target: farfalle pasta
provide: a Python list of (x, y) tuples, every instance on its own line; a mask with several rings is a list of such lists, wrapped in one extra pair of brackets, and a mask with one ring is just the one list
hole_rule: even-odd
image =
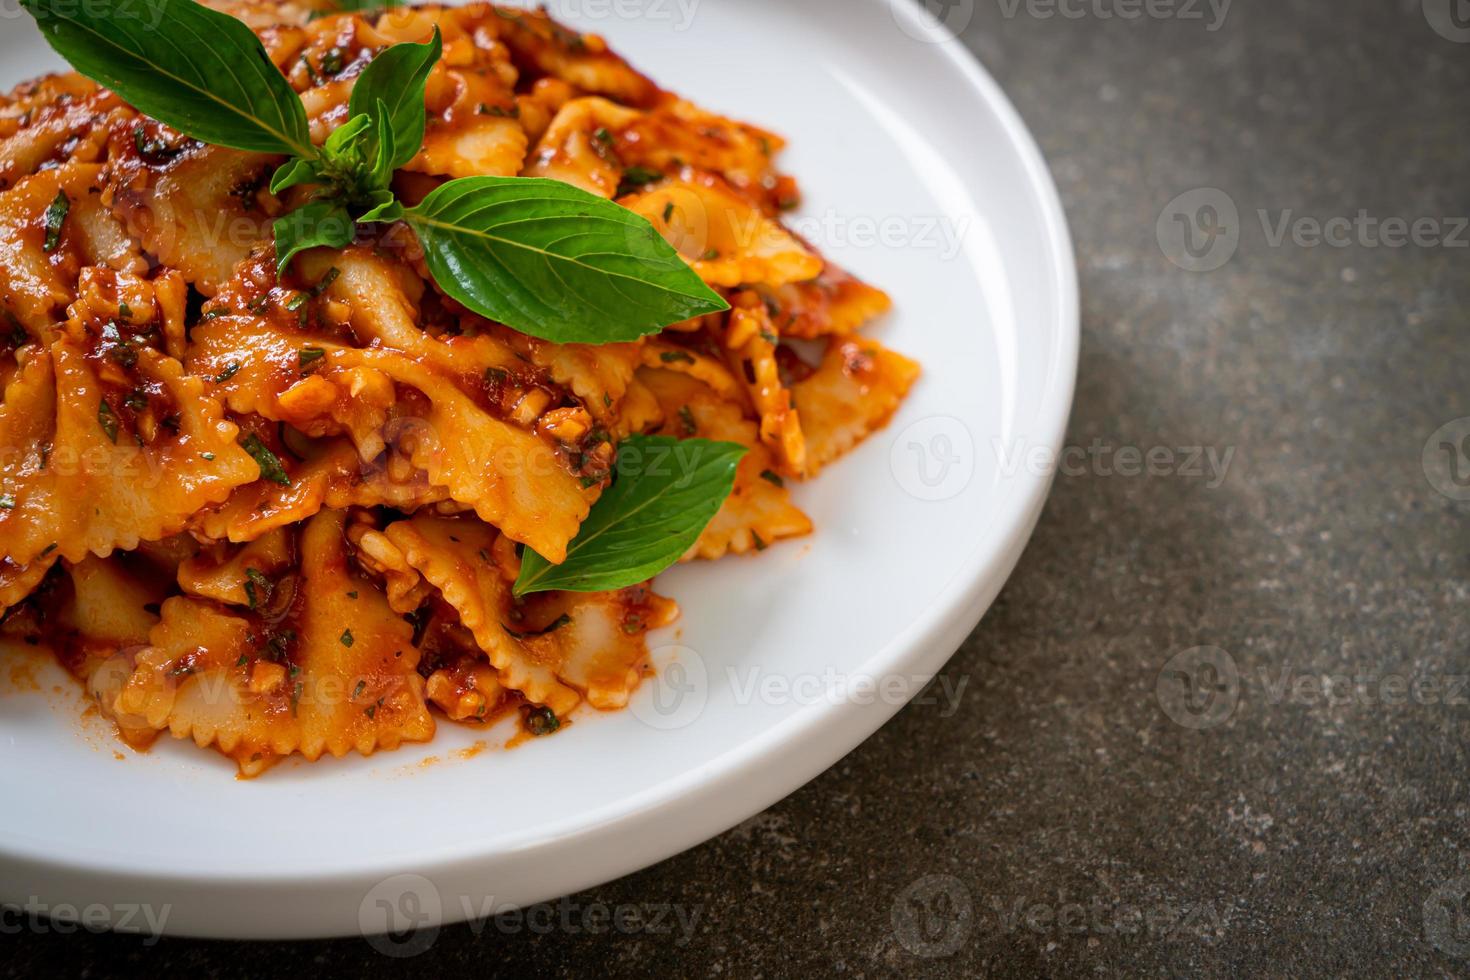
[[(542, 13), (480, 4), (350, 13), (314, 1), (212, 4), (247, 24), (300, 103), (315, 148), (376, 127), (361, 145), (404, 160), (352, 199), (357, 207), (336, 240), (321, 227), (284, 254), (281, 223), (294, 213), (338, 207), (318, 186), (340, 176), (319, 168), (298, 185), (282, 178), (288, 157), (203, 142), (136, 110), (123, 95), (73, 74), (39, 79), (0, 97), (0, 630), (52, 650), (136, 749), (165, 733), (228, 756), (249, 777), (288, 757), (364, 755), (430, 739), (441, 720), (480, 725), (519, 711), (533, 735), (554, 731), (584, 711), (623, 708), (649, 669), (646, 634), (674, 622), (678, 608), (643, 581), (612, 588), (522, 589), (528, 561), (568, 568), (578, 560), (582, 529), (623, 476), (623, 448), (636, 438), (723, 447), (731, 462), (726, 494), (681, 557), (688, 561), (757, 552), (814, 528), (790, 492), (886, 423), (918, 376), (918, 365), (858, 332), (890, 306), (886, 294), (834, 266), (781, 222), (798, 200), (795, 182), (775, 169), (779, 136), (696, 108), (634, 70), (596, 37), (567, 30)], [(452, 180), (540, 178), (616, 205), (659, 238), (660, 260), (688, 266), (720, 306), (616, 342), (561, 342), (493, 317), (434, 266), (433, 194)], [(421, 46), (422, 142), (395, 147), (402, 107), (352, 108), (365, 72), (398, 45)]]

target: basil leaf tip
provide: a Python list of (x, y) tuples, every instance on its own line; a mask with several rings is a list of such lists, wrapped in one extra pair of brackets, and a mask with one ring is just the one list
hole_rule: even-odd
[(738, 464), (749, 450), (740, 444), (697, 439), (635, 435), (623, 440), (619, 447), (616, 480), (595, 504), (568, 548), (565, 562), (554, 565), (532, 549), (525, 549), (514, 591), (517, 596), (554, 589), (590, 593), (622, 588), (648, 580), (674, 564), (695, 542), (732, 491)]
[(379, 104), (385, 106), (389, 128), (394, 136), (394, 148), (387, 162), (389, 172), (403, 167), (416, 156), (423, 142), (426, 128), (425, 90), (429, 73), (442, 55), (442, 38), (436, 25), (431, 41), (422, 44), (400, 43), (388, 48), (373, 59), (358, 78), (349, 99), (349, 116), (372, 115)]

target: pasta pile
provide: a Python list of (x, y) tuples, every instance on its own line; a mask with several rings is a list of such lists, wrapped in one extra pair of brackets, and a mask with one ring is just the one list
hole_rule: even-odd
[(0, 99), (0, 636), (53, 648), (131, 745), (144, 749), (163, 731), (227, 755), (250, 777), (289, 755), (369, 753), (431, 738), (436, 716), (479, 724), (519, 710), (533, 735), (557, 729), (578, 706), (623, 707), (647, 670), (645, 634), (674, 620), (678, 608), (643, 585), (613, 592), (512, 595), (524, 546), (557, 563), (604, 487), (620, 441), (634, 433), (707, 438), (746, 445), (732, 493), (685, 560), (748, 553), (812, 531), (785, 484), (810, 478), (889, 419), (919, 372), (916, 364), (856, 332), (890, 305), (886, 295), (828, 263), (780, 222), (798, 199), (794, 181), (774, 170), (778, 136), (707, 112), (658, 87), (589, 35), (575, 34), (539, 13), (477, 5), (338, 14), (309, 4), (214, 4), (247, 22), (304, 101), (316, 141), (341, 122), (356, 75), (388, 45), (442, 34), (443, 56), (428, 79), (426, 142), (393, 182), (398, 197), (414, 203), (448, 178), (483, 175), (552, 177), (617, 202), (646, 218), (731, 308), (629, 344), (554, 345), (481, 318), (439, 292), (411, 235), (387, 225), (341, 250), (313, 249), (278, 276), (269, 228), (286, 205), (266, 189), (278, 159), (199, 143), (139, 114), (113, 94), (71, 73), (26, 83)]

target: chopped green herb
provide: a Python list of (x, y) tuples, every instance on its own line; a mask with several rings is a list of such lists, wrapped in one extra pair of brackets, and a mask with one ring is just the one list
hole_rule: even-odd
[(244, 590), (246, 594), (249, 608), (253, 610), (258, 609), (261, 605), (269, 602), (273, 593), (274, 585), (260, 570), (249, 567), (246, 571), (246, 579), (244, 583)]
[(344, 54), (340, 48), (333, 47), (322, 57), (322, 70), (327, 73), (333, 75), (339, 74), (344, 66)]
[(10, 510), (15, 507), (15, 499), (10, 493), (0, 494), (0, 509)]
[(320, 296), (340, 277), (341, 273), (337, 267), (333, 266), (325, 273), (313, 291), (315, 295)]
[(767, 469), (760, 472), (760, 477), (778, 487), (784, 487), (784, 481), (782, 477), (772, 470)]
[(668, 201), (665, 206), (662, 215), (663, 221), (668, 224), (675, 210), (674, 202)]
[(70, 209), (71, 203), (65, 192), (61, 190), (44, 212), (43, 220), (45, 231), (43, 250), (48, 253), (52, 252), (59, 246), (64, 223)]
[(307, 366), (324, 357), (326, 352), (321, 348), (309, 347), (302, 349), (299, 353), (299, 369), (304, 373), (306, 370)]
[(293, 297), (284, 304), (285, 309), (294, 312), (298, 310), (306, 304), (310, 298), (309, 294), (305, 292), (299, 292), (291, 296)]
[(705, 261), (712, 261), (718, 259), (721, 253), (718, 249), (711, 248), (702, 255), (702, 259)]
[(129, 305), (124, 301), (119, 300), (118, 307), (119, 316), (123, 318), (126, 321), (130, 321), (132, 316), (132, 311)]
[(350, 628), (346, 628), (339, 639), (341, 644), (346, 647), (351, 647), (354, 642), (354, 638)]
[(756, 532), (752, 531), (751, 533), (755, 547), (758, 552), (766, 550), (768, 546), (766, 542)]
[(241, 443), (242, 448), (256, 460), (261, 472), (261, 477), (284, 486), (291, 486), (291, 481), (280, 460), (264, 443), (257, 434), (251, 433)]
[(677, 413), (679, 417), (683, 433), (687, 436), (693, 436), (697, 431), (697, 425), (693, 415), (692, 411), (688, 405), (684, 405), (679, 408)]
[(622, 629), (625, 634), (632, 635), (640, 632), (643, 628), (641, 617), (634, 615), (629, 617), (622, 625)]
[(236, 663), (236, 667), (244, 667), (249, 661), (249, 654), (241, 654)]
[(160, 137), (149, 139), (147, 135), (146, 127), (138, 124), (133, 131), (134, 145), (139, 155), (152, 163), (159, 163), (167, 160), (177, 155), (180, 151), (171, 147)]
[(548, 634), (570, 623), (572, 619), (568, 614), (563, 614), (542, 630), (527, 632), (519, 632), (511, 629), (502, 623), (502, 627), (507, 634), (518, 640), (522, 640)]
[(267, 639), (266, 652), (270, 659), (278, 662), (284, 660), (296, 638), (294, 630), (285, 629)]
[(658, 171), (643, 167), (633, 166), (624, 171), (614, 197), (622, 197), (639, 191), (649, 184), (662, 179), (664, 175)]
[(147, 397), (141, 389), (133, 389), (125, 398), (124, 403), (126, 407), (135, 411), (144, 411), (148, 406), (148, 402)]
[(14, 313), (5, 308), (4, 315), (11, 332), (6, 340), (10, 346), (17, 348), (24, 346), (30, 341), (29, 334)]
[(111, 442), (116, 443), (118, 432), (118, 420), (110, 405), (103, 399), (99, 404), (97, 416), (100, 427)]
[(611, 408), (613, 404), (613, 400), (609, 392), (604, 392), (603, 397), (603, 403), (606, 408)]
[(413, 627), (412, 645), (416, 646), (420, 645), (427, 631), (429, 620), (431, 613), (428, 606), (421, 606), (420, 608), (403, 616), (404, 620)]
[(688, 353), (681, 351), (665, 351), (660, 353), (660, 360), (664, 363), (673, 363), (680, 362), (693, 364), (695, 361), (694, 357)]
[(222, 383), (235, 376), (241, 368), (240, 362), (236, 361), (228, 364), (224, 370), (214, 377), (215, 383)]
[(561, 726), (561, 722), (549, 707), (538, 707), (530, 710), (526, 715), (525, 724), (527, 731), (534, 737), (549, 735), (557, 731)]
[(201, 454), (201, 458), (207, 461), (213, 461), (216, 459), (216, 455), (212, 452), (205, 452)]
[(354, 701), (363, 693), (366, 687), (366, 680), (359, 680), (353, 691), (352, 698)]
[(355, 589), (346, 593), (346, 594), (349, 599), (356, 600), (358, 597), (358, 593)]

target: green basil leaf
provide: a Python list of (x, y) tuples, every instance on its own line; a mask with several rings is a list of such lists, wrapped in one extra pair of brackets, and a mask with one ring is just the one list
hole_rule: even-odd
[(359, 222), (392, 222), (402, 219), (404, 210), (391, 191), (383, 190), (368, 196), (368, 202), (371, 206), (369, 210), (358, 217)]
[(43, 252), (53, 252), (59, 246), (65, 221), (70, 209), (71, 204), (70, 200), (64, 191), (59, 192), (44, 212), (43, 221), (45, 236), (43, 244)]
[(373, 125), (372, 116), (366, 112), (350, 116), (348, 121), (332, 131), (322, 146), (322, 154), (330, 163), (346, 169), (354, 169), (362, 164), (363, 158), (360, 139)]
[(472, 310), (527, 334), (558, 343), (605, 343), (631, 341), (674, 323), (728, 308), (728, 304), (691, 270), (646, 219), (612, 202), (562, 182), (548, 179), (486, 176), (454, 179), (433, 190), (418, 206), (405, 210), (404, 217), (418, 235), (431, 273), (442, 290)]
[[(394, 130), (388, 106), (384, 101), (378, 100), (373, 111), (373, 144), (371, 158), (372, 162), (363, 176), (366, 186), (375, 190), (382, 190), (388, 187), (397, 168), (397, 135)], [(418, 140), (422, 143), (422, 133)]]
[(390, 9), (402, 6), (405, 0), (335, 0), (336, 7), (343, 12), (357, 12)]
[(292, 483), (280, 460), (257, 435), (251, 432), (239, 445), (257, 462), (262, 478), (289, 487)]
[(294, 158), (276, 169), (269, 187), (270, 193), (278, 195), (287, 189), (303, 184), (320, 183), (323, 179), (319, 164), (313, 160)]
[(399, 169), (412, 160), (422, 147), (426, 125), (425, 88), (428, 75), (442, 54), (442, 42), (437, 26), (432, 39), (424, 44), (404, 43), (393, 45), (376, 56), (356, 81), (349, 102), (349, 115), (372, 114), (378, 102), (386, 104), (396, 147), (389, 170)]
[(239, 20), (189, 0), (153, 0), (140, 4), (77, 3), (72, 0), (22, 0), (49, 44), (79, 72), (114, 91), (140, 111), (198, 140), (247, 151), (314, 156), (304, 105), (277, 67), (271, 62), (257, 36)]
[(670, 567), (692, 546), (732, 491), (738, 463), (748, 450), (739, 444), (662, 436), (631, 436), (620, 443), (616, 479), (595, 505), (568, 548), (567, 560), (555, 566), (528, 547), (513, 591), (519, 595), (556, 589), (581, 592), (612, 590), (640, 583)]
[(278, 272), (283, 272), (293, 257), (303, 250), (316, 247), (341, 248), (351, 244), (355, 236), (355, 222), (341, 201), (334, 198), (319, 198), (275, 221), (273, 228), (276, 243)]

